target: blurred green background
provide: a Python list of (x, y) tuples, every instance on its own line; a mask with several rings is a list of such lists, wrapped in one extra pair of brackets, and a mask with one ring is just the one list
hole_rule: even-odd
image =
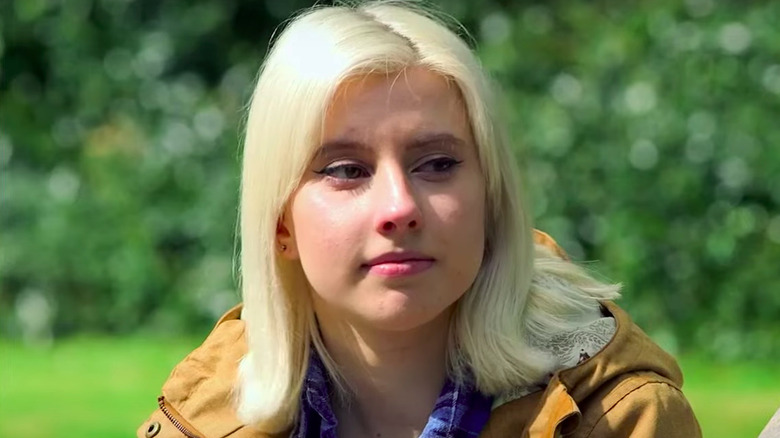
[[(311, 1), (205, 0), (2, 0), (0, 14), (0, 436), (39, 437), (67, 436), (128, 437), (156, 406), (155, 396), (171, 367), (194, 347), (222, 312), (239, 301), (234, 262), (242, 120), (254, 78), (275, 28), (294, 11), (311, 5)], [(685, 389), (708, 437), (755, 437), (780, 403), (780, 106), (780, 2), (722, 2), (711, 0), (631, 2), (440, 0), (443, 9), (464, 23), (486, 68), (500, 85), (518, 157), (523, 162), (537, 226), (553, 235), (573, 257), (625, 286), (621, 304), (652, 337), (680, 358), (687, 380)]]

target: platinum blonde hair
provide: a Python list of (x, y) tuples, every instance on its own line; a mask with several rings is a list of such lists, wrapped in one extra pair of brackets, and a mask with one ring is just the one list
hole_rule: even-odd
[(458, 302), (451, 324), (448, 352), (449, 373), (456, 378), (472, 377), (479, 391), (495, 395), (536, 381), (551, 368), (551, 358), (529, 346), (530, 339), (545, 339), (579, 324), (584, 315), (598, 313), (599, 301), (617, 297), (619, 286), (599, 283), (580, 268), (541, 245), (534, 245), (529, 210), (523, 203), (520, 178), (501, 125), (494, 113), (496, 106), (489, 81), (469, 47), (443, 19), (411, 2), (376, 1), (352, 6), (316, 7), (293, 18), (275, 41), (259, 73), (249, 111), (243, 155), (240, 222), (242, 291), (249, 352), (240, 363), (237, 390), (238, 415), (243, 421), (268, 432), (281, 432), (295, 423), (311, 345), (318, 351), (330, 373), (338, 380), (338, 373), (320, 338), (310, 297), (310, 288), (299, 263), (283, 260), (276, 251), (276, 231), (281, 215), (317, 147), (324, 114), (338, 86), (347, 78), (369, 73), (397, 73), (410, 66), (422, 66), (446, 77), (459, 87), (471, 123), (480, 163), (486, 180), (486, 246), (483, 263), (473, 285)]

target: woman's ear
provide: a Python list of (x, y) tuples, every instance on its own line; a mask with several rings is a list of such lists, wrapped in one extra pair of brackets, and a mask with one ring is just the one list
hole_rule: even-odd
[(295, 243), (294, 232), (294, 228), (288, 212), (285, 212), (277, 222), (276, 235), (276, 250), (282, 257), (288, 260), (297, 260), (299, 257)]

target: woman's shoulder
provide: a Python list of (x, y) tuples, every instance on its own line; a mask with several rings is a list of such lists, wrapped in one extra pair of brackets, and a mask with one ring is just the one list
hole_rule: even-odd
[(202, 344), (191, 352), (174, 368), (161, 389), (161, 393), (157, 400), (158, 407), (138, 429), (137, 437), (223, 436), (233, 434), (243, 427), (232, 408), (234, 385), (240, 359), (246, 354), (245, 324), (240, 318), (242, 306), (238, 305), (223, 315)]
[[(489, 424), (499, 437), (502, 430), (527, 430), (530, 436), (551, 436), (558, 431), (575, 437), (618, 436), (645, 436), (696, 437), (701, 435), (698, 423), (682, 391), (682, 373), (674, 358), (652, 341), (630, 318), (626, 312), (612, 302), (603, 302), (602, 306), (604, 317), (596, 321), (598, 338), (608, 331), (611, 323), (613, 328), (611, 337), (603, 344), (595, 354), (583, 356), (577, 365), (552, 372), (548, 381), (534, 392), (526, 390), (522, 397), (506, 399), (496, 405)], [(584, 331), (593, 332), (593, 325), (589, 323)]]
[(604, 302), (604, 309), (615, 318), (617, 328), (612, 339), (599, 353), (579, 366), (560, 373), (560, 381), (570, 392), (581, 411), (581, 436), (641, 436), (690, 437), (702, 436), (699, 425), (688, 402), (682, 392), (683, 378), (681, 370), (675, 359), (660, 347), (633, 322), (626, 312), (612, 302)]

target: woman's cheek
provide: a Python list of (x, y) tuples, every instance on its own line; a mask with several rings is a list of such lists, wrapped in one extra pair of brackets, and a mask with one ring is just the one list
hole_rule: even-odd
[(293, 214), (295, 225), (296, 241), (304, 268), (308, 270), (323, 270), (334, 273), (341, 268), (347, 268), (352, 265), (355, 249), (360, 247), (358, 234), (359, 224), (357, 220), (358, 210), (352, 206), (336, 202), (321, 194), (301, 192), (293, 205)]
[(444, 226), (459, 231), (451, 236), (455, 237), (461, 236), (465, 232), (473, 232), (482, 229), (484, 221), (484, 201), (478, 196), (463, 196), (463, 193), (458, 195), (444, 195), (432, 199), (432, 205), (437, 217), (437, 221)]

